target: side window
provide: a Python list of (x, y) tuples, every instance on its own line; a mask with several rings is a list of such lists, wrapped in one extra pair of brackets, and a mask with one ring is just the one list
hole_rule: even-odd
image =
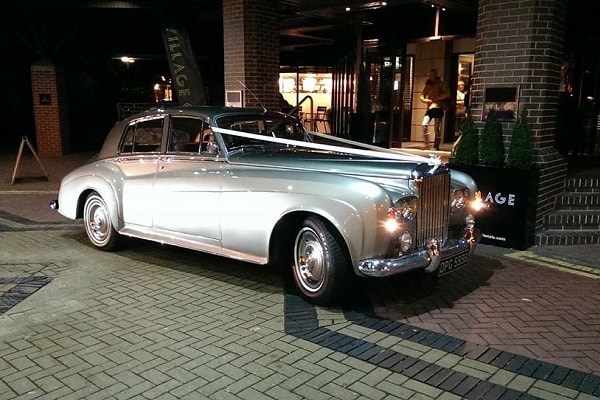
[(218, 148), (212, 131), (207, 121), (198, 118), (180, 117), (173, 117), (171, 120), (171, 129), (169, 129), (169, 135), (168, 148), (170, 152), (201, 153), (204, 155), (210, 154), (215, 155), (218, 153)]
[(203, 133), (209, 126), (207, 122), (201, 119), (185, 117), (173, 117), (171, 120), (171, 124), (169, 133), (168, 148), (170, 152), (200, 152)]
[(133, 153), (156, 152), (160, 151), (163, 132), (164, 118), (157, 119), (144, 120), (133, 122), (128, 126), (123, 140), (121, 144), (120, 153)]

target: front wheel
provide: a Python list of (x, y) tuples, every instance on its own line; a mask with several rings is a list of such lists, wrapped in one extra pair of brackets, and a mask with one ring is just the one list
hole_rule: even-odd
[(350, 266), (343, 242), (339, 235), (331, 229), (320, 219), (316, 217), (309, 217), (303, 223), (296, 234), (293, 246), (293, 275), (296, 283), (303, 295), (318, 304), (325, 304), (329, 303), (342, 294), (347, 284)]
[(114, 227), (106, 204), (102, 197), (97, 192), (93, 192), (86, 198), (84, 207), (83, 216), (86, 234), (91, 243), (97, 248), (103, 250), (111, 250), (115, 248), (117, 243), (118, 234)]

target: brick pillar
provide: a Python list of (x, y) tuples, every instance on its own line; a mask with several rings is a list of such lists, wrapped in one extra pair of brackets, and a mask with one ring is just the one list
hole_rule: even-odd
[[(534, 136), (534, 161), (540, 173), (536, 214), (536, 227), (541, 228), (543, 221), (543, 216), (553, 209), (554, 197), (562, 192), (567, 169), (567, 162), (553, 147), (556, 129), (560, 79), (560, 70), (563, 54), (564, 39), (566, 26), (566, 2), (562, 0), (478, 0), (478, 18), (475, 48), (475, 61), (472, 112), (479, 127), (483, 125), (482, 117), (484, 91), (485, 87), (519, 86), (519, 106), (524, 107), (528, 110), (528, 120)], [(504, 123), (503, 128), (506, 153), (508, 153), (514, 123)]]
[[(251, 107), (260, 107), (261, 102), (266, 108), (279, 109), (279, 88), (278, 84), (279, 74), (279, 23), (277, 15), (277, 2), (270, 0), (223, 0), (224, 58), (224, 75), (226, 92), (232, 90), (243, 90), (244, 104)], [(240, 84), (240, 81), (245, 84), (254, 96)], [(255, 96), (261, 101), (256, 101)]]
[(40, 156), (62, 156), (68, 148), (68, 116), (66, 108), (66, 101), (62, 76), (56, 70), (53, 64), (47, 61), (43, 61), (32, 64), (31, 68), (31, 82), (33, 97), (33, 104), (36, 134), (37, 151)]

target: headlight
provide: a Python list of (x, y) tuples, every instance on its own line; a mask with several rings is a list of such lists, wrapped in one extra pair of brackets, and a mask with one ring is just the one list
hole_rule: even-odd
[(464, 188), (457, 188), (452, 191), (450, 198), (450, 203), (451, 209), (455, 211), (463, 209), (466, 205), (469, 197), (469, 193), (468, 189)]
[(417, 207), (418, 201), (417, 197), (412, 196), (406, 197), (400, 199), (395, 203), (394, 208), (396, 216), (398, 222), (408, 222), (412, 221), (416, 218), (417, 212)]

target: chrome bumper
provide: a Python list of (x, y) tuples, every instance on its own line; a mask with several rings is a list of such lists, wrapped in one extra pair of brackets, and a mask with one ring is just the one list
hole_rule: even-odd
[(434, 239), (429, 240), (422, 250), (398, 258), (382, 259), (368, 259), (360, 261), (358, 265), (358, 269), (363, 275), (373, 277), (384, 277), (407, 272), (412, 270), (421, 269), (427, 272), (432, 272), (436, 271), (442, 261), (459, 255), (466, 251), (471, 255), (474, 251), (479, 235), (475, 230), (470, 229), (465, 231), (462, 237), (453, 245), (441, 248), (438, 240)]

